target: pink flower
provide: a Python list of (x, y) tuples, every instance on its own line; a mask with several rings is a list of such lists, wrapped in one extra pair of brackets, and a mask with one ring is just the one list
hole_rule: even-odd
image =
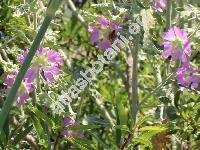
[(190, 86), (194, 88), (197, 88), (199, 84), (200, 80), (199, 76), (195, 75), (195, 73), (200, 72), (200, 70), (193, 68), (190, 66), (189, 67), (189, 63), (185, 63), (181, 68), (177, 69), (176, 73), (176, 77), (179, 84), (183, 86)]
[(90, 39), (89, 43), (91, 44), (95, 44), (93, 43), (100, 41), (98, 40), (102, 40), (97, 46), (97, 48), (104, 49), (110, 48), (111, 46), (109, 36), (111, 33), (115, 33), (113, 31), (121, 30), (123, 28), (115, 24), (111, 21), (107, 20), (104, 16), (100, 16), (99, 20), (98, 21), (95, 25), (95, 27), (89, 27), (88, 30), (90, 34)]
[(57, 64), (61, 65), (63, 60), (62, 59), (59, 55), (60, 54), (56, 51), (52, 49), (44, 48), (40, 48), (37, 52), (37, 56), (41, 58), (42, 59), (47, 59), (45, 60), (41, 60), (40, 63), (42, 63), (42, 61), (47, 61), (45, 62), (53, 64)]
[(165, 0), (155, 0), (154, 3), (154, 8), (159, 12), (163, 12), (163, 10), (166, 6), (167, 1)]
[(179, 60), (183, 62), (189, 61), (188, 60), (191, 54), (191, 42), (188, 38), (187, 36), (187, 32), (186, 32), (179, 28), (175, 26), (174, 26), (166, 32), (161, 35), (162, 37), (165, 41), (159, 44), (162, 46), (164, 46), (164, 49), (162, 53), (162, 56), (166, 59), (170, 57), (171, 57), (173, 61)]
[[(19, 105), (22, 106), (24, 104), (25, 100), (27, 100), (29, 98), (29, 94), (33, 91), (33, 85), (25, 79), (20, 86), (20, 89), (19, 87), (18, 92), (16, 97), (19, 97), (18, 100)], [(8, 75), (4, 83), (3, 84), (8, 87), (7, 93), (13, 85), (16, 77), (17, 73), (14, 74), (12, 74)]]
[[(37, 71), (43, 71), (44, 76), (47, 81), (51, 83), (55, 81), (55, 76), (58, 76), (59, 74), (60, 65), (62, 64), (62, 59), (59, 55), (59, 53), (54, 50), (51, 50), (47, 48), (42, 48), (38, 50), (37, 49), (36, 55), (31, 63), (31, 65), (27, 72), (26, 73), (23, 81), (19, 89), (18, 90), (17, 97), (19, 97), (18, 101), (20, 106), (24, 104), (25, 100), (26, 100), (29, 98), (29, 94), (33, 91), (33, 84), (32, 86), (33, 81), (37, 78), (39, 72)], [(5, 82), (4, 81), (4, 85), (8, 87), (8, 90), (13, 86), (17, 73), (13, 73), (15, 74), (8, 75)], [(23, 62), (28, 54), (28, 51), (26, 51), (18, 58), (19, 62)]]
[[(42, 48), (38, 50), (37, 49), (36, 55), (34, 58), (34, 59), (31, 66), (28, 70), (25, 76), (25, 77), (29, 83), (30, 82), (34, 81), (37, 77), (38, 71), (43, 71), (45, 79), (49, 82), (52, 83), (55, 81), (55, 78), (58, 74), (59, 76), (59, 68), (62, 63), (63, 60), (62, 59), (59, 55), (59, 53), (54, 50), (46, 48)], [(18, 60), (21, 62), (23, 62), (28, 53), (26, 50), (19, 58)]]
[[(67, 118), (68, 117), (64, 117), (63, 122), (64, 127), (69, 127), (67, 126), (74, 125), (76, 123), (75, 120)], [(67, 137), (72, 136), (73, 132), (71, 131), (63, 131), (61, 134), (62, 136)]]

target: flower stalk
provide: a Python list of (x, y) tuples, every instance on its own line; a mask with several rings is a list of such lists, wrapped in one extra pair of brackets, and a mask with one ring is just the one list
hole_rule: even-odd
[(133, 63), (132, 68), (133, 66), (132, 73), (132, 110), (133, 126), (136, 122), (136, 118), (138, 109), (138, 51), (139, 45), (139, 41), (138, 39), (135, 43), (135, 46), (130, 50), (132, 51)]

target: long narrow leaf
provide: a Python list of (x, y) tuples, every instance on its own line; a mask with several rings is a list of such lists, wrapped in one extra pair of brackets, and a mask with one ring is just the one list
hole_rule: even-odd
[(41, 146), (42, 144), (45, 148), (49, 149), (50, 147), (50, 143), (47, 136), (44, 131), (44, 129), (43, 129), (41, 124), (38, 119), (34, 116), (32, 114), (31, 118), (33, 122), (34, 126), (35, 129), (39, 138), (39, 142)]
[(45, 123), (46, 124), (51, 128), (53, 127), (53, 122), (52, 124), (53, 121), (45, 114), (36, 108), (31, 109), (33, 110), (29, 110), (32, 111), (37, 117), (38, 118), (42, 119)]
[(22, 132), (21, 132), (14, 138), (13, 143), (12, 141), (10, 145), (15, 146), (23, 139), (25, 138), (28, 133), (32, 130), (33, 126), (31, 126), (29, 127)]

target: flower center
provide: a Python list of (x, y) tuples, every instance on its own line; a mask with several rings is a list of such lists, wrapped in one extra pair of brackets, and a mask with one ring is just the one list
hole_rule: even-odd
[(42, 54), (44, 55), (38, 56), (36, 57), (33, 65), (34, 66), (40, 65), (39, 64), (43, 66), (47, 66), (48, 65), (46, 57), (47, 57), (47, 53)]
[(24, 92), (26, 89), (25, 83), (23, 81), (20, 86), (18, 92), (20, 97), (21, 96), (22, 96)]
[(187, 71), (185, 71), (184, 74), (185, 77), (190, 77), (191, 75), (191, 73)]
[(183, 51), (184, 50), (183, 43), (182, 41), (177, 38), (173, 41), (172, 40), (172, 45), (178, 48), (179, 51)]

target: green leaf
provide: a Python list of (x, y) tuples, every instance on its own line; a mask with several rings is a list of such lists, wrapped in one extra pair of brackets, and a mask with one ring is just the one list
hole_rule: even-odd
[(181, 93), (180, 91), (177, 91), (174, 98), (174, 104), (177, 109), (178, 109), (179, 102)]
[(36, 115), (34, 116), (38, 116), (36, 117), (42, 119), (45, 123), (46, 124), (51, 128), (53, 127), (53, 121), (45, 114), (36, 108), (31, 109), (29, 110), (31, 111)]
[(108, 146), (103, 142), (105, 141), (102, 141), (98, 135), (94, 132), (90, 131), (87, 131), (91, 136), (97, 140), (98, 144), (100, 144), (105, 148), (103, 149), (108, 149)]
[(6, 141), (6, 135), (4, 131), (2, 130), (0, 130), (0, 146), (1, 144), (4, 148)]
[(138, 130), (141, 131), (160, 131), (161, 132), (167, 129), (168, 128), (163, 127), (153, 126), (145, 126), (147, 127), (143, 127)]
[(76, 138), (78, 137), (74, 138), (75, 142), (81, 145), (90, 150), (92, 149), (91, 144), (92, 146), (93, 142), (88, 140), (84, 140), (80, 138)]
[(28, 128), (18, 134), (11, 143), (10, 145), (15, 146), (23, 139), (24, 139), (29, 132), (33, 129), (33, 126), (29, 126)]
[(4, 128), (3, 129), (6, 136), (6, 143), (5, 144), (7, 145), (8, 140), (10, 132), (9, 118), (9, 116), (8, 116), (5, 122)]
[(155, 135), (161, 131), (147, 131), (142, 133), (141, 133), (138, 138), (143, 139), (150, 139)]
[(82, 150), (89, 150), (86, 146), (80, 143), (72, 137), (66, 139), (68, 140), (68, 141), (75, 145)]
[(86, 130), (97, 129), (103, 127), (100, 125), (73, 125), (69, 126), (63, 129), (66, 130)]
[(166, 112), (167, 116), (170, 120), (174, 120), (178, 118), (177, 111), (177, 109), (176, 108), (172, 106), (168, 106), (166, 109)]
[(145, 145), (147, 147), (153, 148), (152, 147), (152, 143), (148, 140), (143, 139), (139, 138), (134, 138), (132, 141), (133, 143), (138, 144), (139, 143)]
[[(122, 134), (121, 129), (116, 129), (116, 144), (119, 145), (120, 145), (121, 141), (121, 138)], [(120, 125), (120, 118), (118, 113), (118, 109), (116, 107), (117, 121), (117, 125)]]
[[(112, 128), (117, 129), (119, 129), (123, 131), (129, 132), (129, 128), (125, 125), (116, 125)], [(109, 127), (109, 126), (108, 125), (108, 127)]]
[(151, 116), (146, 116), (141, 118), (137, 121), (137, 122), (135, 126), (140, 126), (145, 122), (151, 120), (152, 120)]
[(117, 97), (116, 98), (116, 105), (117, 109), (116, 107), (117, 113), (117, 114), (119, 117), (120, 125), (126, 125), (128, 120), (127, 113), (126, 114), (126, 109), (124, 109), (124, 106), (122, 102), (125, 98), (126, 101), (126, 97), (124, 97), (120, 94), (116, 93)]
[(33, 122), (33, 124), (39, 138), (39, 144), (43, 146), (48, 149), (50, 148), (50, 143), (47, 136), (44, 131), (44, 129), (43, 129), (41, 124), (37, 118), (33, 115), (31, 115), (31, 118)]

